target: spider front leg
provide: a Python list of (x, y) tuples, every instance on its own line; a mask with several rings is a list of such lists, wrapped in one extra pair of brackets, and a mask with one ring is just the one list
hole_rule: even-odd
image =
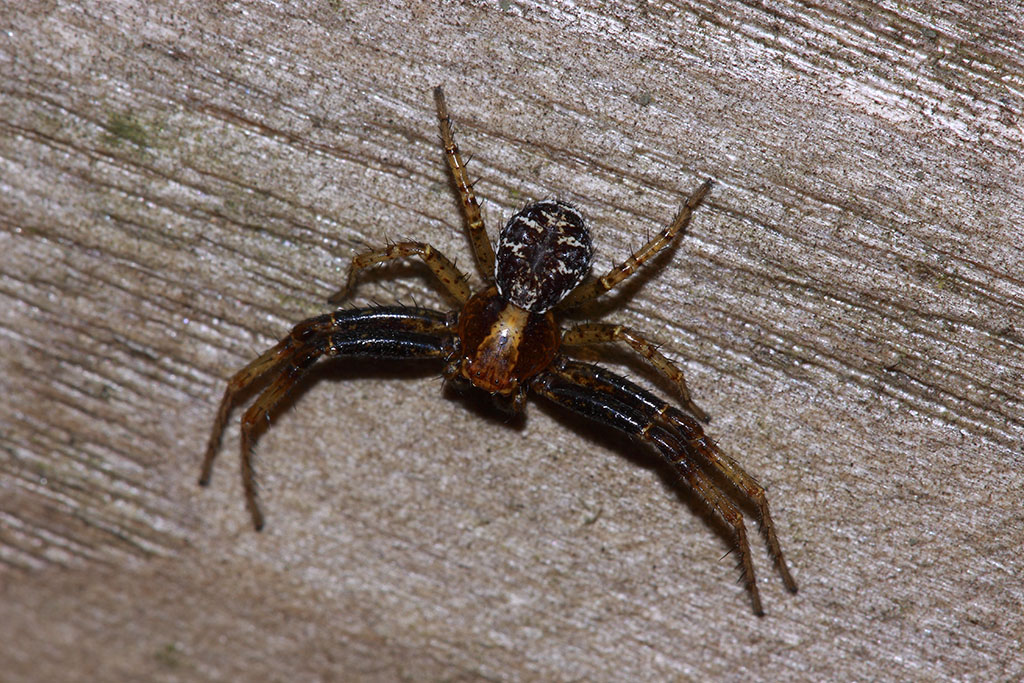
[(458, 146), (455, 141), (452, 122), (447, 109), (442, 87), (438, 86), (433, 90), (439, 122), (441, 137), (447, 163), (460, 198), (460, 204), (465, 218), (467, 229), (476, 261), (481, 274), (490, 283), (494, 278), (494, 267), (495, 257), (493, 249), (486, 232), (479, 205), (477, 200)]
[(346, 284), (328, 299), (329, 303), (338, 304), (351, 292), (358, 271), (389, 261), (409, 256), (419, 257), (430, 269), (446, 290), (459, 304), (465, 304), (471, 293), (465, 275), (448, 258), (428, 244), (420, 242), (402, 242), (389, 245), (383, 249), (364, 252), (353, 258), (347, 273)]
[(673, 382), (686, 409), (699, 419), (707, 423), (709, 416), (692, 401), (683, 372), (665, 356), (659, 352), (655, 345), (630, 328), (624, 326), (604, 323), (590, 323), (575, 326), (563, 335), (562, 344), (568, 346), (587, 346), (609, 342), (621, 342), (630, 346), (662, 375)]
[[(735, 537), (743, 579), (750, 594), (755, 614), (763, 615), (747, 534), (742, 514), (738, 507), (698, 465), (702, 462), (707, 463), (708, 458), (696, 449), (713, 445), (701, 431), (698, 423), (688, 417), (688, 426), (696, 428), (696, 432), (680, 431), (672, 420), (666, 420), (658, 408), (664, 402), (624, 379), (592, 365), (561, 359), (548, 371), (538, 376), (530, 385), (535, 392), (572, 411), (631, 435), (655, 447), (689, 485), (694, 493), (729, 525)], [(795, 592), (796, 588), (775, 541), (773, 553), (787, 588)], [(762, 520), (770, 539), (774, 539), (774, 531), (766, 504), (762, 511)], [(700, 443), (693, 440), (699, 434)]]
[(559, 306), (562, 310), (574, 308), (595, 298), (610, 290), (634, 273), (647, 261), (664, 248), (671, 244), (675, 237), (683, 231), (689, 223), (692, 213), (700, 204), (714, 182), (709, 178), (692, 194), (677, 215), (672, 224), (663, 230), (619, 265), (613, 268), (605, 275), (581, 285), (564, 299)]
[(719, 473), (756, 505), (760, 518), (761, 526), (770, 554), (787, 590), (793, 593), (798, 592), (798, 587), (787, 566), (775, 529), (770, 512), (765, 489), (732, 458), (723, 452), (709, 439), (692, 419), (667, 404), (661, 410), (661, 414), (689, 439), (689, 443), (692, 449), (697, 452)]
[(321, 346), (317, 345), (297, 354), (288, 361), (278, 375), (246, 411), (241, 422), (240, 437), (241, 459), (241, 474), (247, 509), (251, 516), (254, 528), (258, 531), (264, 527), (264, 519), (257, 500), (257, 489), (252, 459), (257, 427), (270, 421), (270, 412), (292, 389), (305, 373), (327, 350)]
[(764, 537), (770, 554), (786, 588), (794, 594), (798, 589), (786, 563), (770, 512), (766, 493), (763, 487), (732, 458), (721, 451), (715, 443), (704, 433), (699, 423), (670, 404), (620, 376), (593, 365), (568, 361), (565, 365), (565, 371), (585, 385), (627, 404), (632, 409), (656, 416), (660, 424), (677, 435), (677, 439), (685, 444), (689, 453), (700, 460), (725, 480), (757, 508)]
[(754, 571), (751, 552), (742, 513), (698, 467), (691, 458), (684, 443), (676, 439), (671, 432), (651, 422), (647, 422), (638, 434), (640, 438), (654, 445), (675, 469), (702, 501), (713, 511), (718, 513), (734, 532), (739, 553), (742, 576), (750, 593), (754, 613), (759, 617), (764, 614)]
[(305, 373), (319, 358), (347, 356), (386, 359), (415, 359), (444, 358), (451, 355), (455, 342), (446, 314), (425, 309), (408, 307), (381, 307), (365, 309), (341, 310), (299, 323), (286, 338), (256, 359), (233, 377), (225, 391), (203, 463), (200, 484), (205, 485), (209, 482), (216, 451), (228, 414), (240, 395), (262, 383), (269, 374), (276, 372), (276, 376), (245, 413), (242, 420), (240, 443), (241, 472), (247, 507), (257, 531), (263, 527), (264, 520), (257, 501), (257, 491), (253, 462), (253, 451), (258, 427), (269, 422), (273, 408), (290, 392)]

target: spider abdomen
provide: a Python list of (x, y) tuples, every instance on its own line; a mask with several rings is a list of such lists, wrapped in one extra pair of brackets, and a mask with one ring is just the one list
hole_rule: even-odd
[(581, 215), (572, 205), (556, 200), (545, 200), (528, 205), (511, 217), (500, 233), (496, 259), (496, 285), (501, 296), (523, 309), (536, 313), (544, 313), (564, 298), (583, 281), (590, 269), (593, 251), (590, 235)]

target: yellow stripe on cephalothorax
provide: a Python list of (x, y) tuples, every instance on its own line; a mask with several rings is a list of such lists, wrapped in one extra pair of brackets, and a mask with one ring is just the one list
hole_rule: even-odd
[(509, 393), (516, 389), (518, 383), (514, 373), (525, 328), (530, 316), (529, 312), (511, 303), (507, 303), (498, 314), (476, 351), (464, 364), (462, 370), (463, 375), (479, 388), (496, 393)]

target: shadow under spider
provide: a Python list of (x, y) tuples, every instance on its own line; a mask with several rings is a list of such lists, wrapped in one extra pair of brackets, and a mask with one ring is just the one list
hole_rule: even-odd
[[(405, 392), (406, 399), (412, 401), (449, 401), (458, 403), (476, 417), (486, 421), (493, 427), (520, 431), (525, 428), (525, 412), (513, 415), (495, 405), (484, 392), (471, 388), (461, 390), (444, 381), (440, 373), (442, 364), (438, 363), (412, 361), (404, 364), (396, 364), (393, 360), (366, 358), (353, 362), (352, 358), (323, 359), (314, 370), (304, 375), (290, 392), (274, 405), (269, 414), (270, 423), (276, 421), (281, 414), (291, 409), (314, 385), (325, 383), (343, 394), (351, 394), (355, 387), (351, 382), (359, 380), (387, 380), (379, 397), (382, 406), (393, 392)], [(244, 405), (270, 381), (252, 385), (238, 397), (238, 405)], [(257, 426), (255, 436), (257, 445), (269, 426), (266, 421)], [(423, 386), (410, 387), (407, 383), (416, 379), (431, 379), (435, 381)], [(379, 398), (368, 394), (366, 402), (374, 401)]]
[[(316, 384), (325, 383), (342, 391), (351, 391), (353, 380), (387, 380), (386, 391), (380, 394), (380, 401), (386, 401), (390, 391), (405, 391), (402, 382), (418, 379), (434, 379), (437, 383), (414, 387), (421, 393), (408, 395), (409, 400), (424, 401), (443, 401), (455, 403), (485, 423), (475, 434), (484, 439), (501, 441), (502, 430), (522, 433), (528, 426), (528, 411), (540, 410), (580, 440), (579, 448), (572, 447), (564, 455), (580, 467), (588, 467), (589, 444), (607, 448), (634, 465), (656, 473), (666, 491), (674, 493), (676, 500), (687, 505), (691, 512), (706, 522), (721, 539), (732, 540), (732, 528), (698, 500), (681, 480), (675, 468), (647, 446), (612, 428), (560, 409), (541, 400), (530, 401), (520, 414), (511, 414), (495, 405), (486, 393), (474, 388), (459, 389), (439, 377), (439, 364), (411, 362), (400, 366), (386, 360), (366, 359), (354, 364), (350, 359), (330, 359), (319, 364), (316, 373), (307, 374), (285, 398), (270, 413), (273, 421), (290, 408)], [(736, 496), (748, 518), (757, 519), (757, 508), (743, 496)], [(723, 489), (736, 490), (730, 481), (711, 470), (709, 474)], [(268, 426), (265, 422), (258, 429), (258, 438), (262, 436)], [(365, 400), (374, 401), (378, 398), (371, 395)]]

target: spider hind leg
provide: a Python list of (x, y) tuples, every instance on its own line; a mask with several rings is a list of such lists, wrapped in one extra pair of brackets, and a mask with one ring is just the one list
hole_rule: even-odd
[(434, 95), (441, 137), (447, 163), (460, 200), (460, 204), (476, 261), (481, 274), (488, 283), (494, 279), (495, 259), (494, 251), (487, 235), (479, 204), (476, 197), (458, 146), (455, 141), (452, 121), (448, 111), (442, 87), (438, 85), (434, 90)]
[(470, 290), (465, 276), (450, 259), (427, 243), (419, 242), (402, 242), (389, 244), (383, 249), (364, 252), (353, 258), (348, 269), (345, 285), (327, 299), (329, 303), (338, 304), (351, 292), (357, 275), (361, 270), (390, 261), (410, 256), (416, 256), (424, 262), (450, 295), (461, 305), (470, 297)]
[(559, 306), (562, 310), (575, 308), (608, 292), (637, 271), (643, 264), (672, 243), (676, 237), (683, 232), (689, 223), (693, 212), (700, 204), (714, 182), (709, 178), (691, 195), (677, 214), (673, 222), (645, 244), (604, 275), (583, 284), (566, 297)]

